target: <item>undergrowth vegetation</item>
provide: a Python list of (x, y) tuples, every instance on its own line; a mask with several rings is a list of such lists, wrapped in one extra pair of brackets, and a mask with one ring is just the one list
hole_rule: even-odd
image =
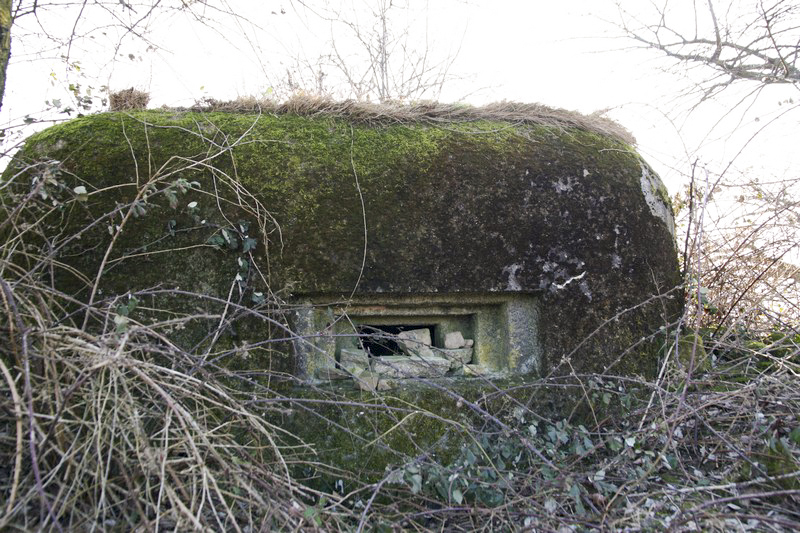
[[(295, 397), (285, 375), (232, 370), (220, 356), (246, 357), (248, 346), (215, 346), (237, 316), (254, 316), (284, 328), (280, 297), (265, 291), (235, 302), (233, 288), (223, 314), (145, 321), (147, 292), (85, 299), (61, 292), (55, 282), (63, 240), (57, 239), (43, 222), (49, 212), (81, 202), (87, 190), (66, 188), (53, 164), (27, 169), (40, 178), (21, 184), (12, 176), (2, 184), (0, 275), (0, 529), (12, 531), (45, 530), (389, 531), (396, 530), (500, 531), (661, 530), (793, 530), (800, 519), (800, 392), (796, 384), (800, 367), (800, 338), (796, 312), (776, 312), (773, 299), (757, 298), (764, 285), (737, 278), (731, 293), (718, 293), (728, 271), (744, 276), (735, 256), (704, 289), (705, 272), (687, 261), (687, 312), (680, 322), (667, 325), (660, 373), (654, 379), (609, 375), (549, 376), (491, 390), (478, 399), (457, 398), (468, 418), (388, 404), (379, 393), (364, 393), (364, 403), (393, 413), (399, 421), (386, 433), (403, 432), (412, 440), (419, 418), (437, 418), (470, 434), (447, 456), (423, 452), (403, 456), (384, 470), (365, 477), (319, 460), (313, 442), (303, 442), (275, 421), (290, 411), (300, 411), (310, 424), (321, 423), (323, 415), (307, 397)], [(142, 194), (97, 223), (148, 215), (142, 200), (174, 207), (191, 183), (142, 182)], [(213, 324), (202, 347), (178, 345), (167, 332), (194, 319)], [(542, 409), (541, 398), (569, 397), (563, 409)], [(231, 246), (232, 232), (219, 227), (218, 237), (208, 247)], [(327, 390), (323, 404), (351, 405), (352, 400)], [(240, 264), (256, 242), (242, 230)], [(375, 434), (364, 446), (380, 444), (389, 434)], [(259, 228), (271, 225), (265, 213), (256, 213)], [(693, 247), (687, 257), (701, 257), (702, 247)], [(231, 308), (246, 308), (246, 313), (224, 315)], [(724, 314), (712, 303), (728, 301)], [(96, 279), (86, 279), (87, 290), (97, 286)], [(207, 295), (187, 295), (201, 302)]]

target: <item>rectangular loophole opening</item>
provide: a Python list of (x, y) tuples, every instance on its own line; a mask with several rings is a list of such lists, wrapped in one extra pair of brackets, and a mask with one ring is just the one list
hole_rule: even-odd
[(299, 375), (312, 380), (358, 380), (365, 376), (380, 380), (394, 380), (411, 378), (497, 376), (510, 372), (526, 373), (537, 370), (540, 357), (538, 337), (538, 296), (531, 294), (488, 293), (484, 294), (380, 294), (358, 295), (347, 302), (341, 302), (331, 295), (312, 295), (296, 310), (295, 327), (299, 339), (296, 343)]
[(359, 340), (360, 348), (366, 352), (369, 357), (383, 357), (390, 356), (407, 355), (401, 346), (397, 343), (397, 335), (405, 331), (428, 329), (431, 346), (436, 346), (435, 342), (436, 336), (436, 324), (410, 325), (406, 324), (390, 325), (358, 324), (356, 329)]

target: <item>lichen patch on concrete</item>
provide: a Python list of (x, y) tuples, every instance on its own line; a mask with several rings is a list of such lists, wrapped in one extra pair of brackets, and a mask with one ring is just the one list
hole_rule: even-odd
[(652, 214), (664, 222), (672, 236), (675, 237), (675, 228), (674, 217), (671, 208), (664, 198), (665, 192), (664, 185), (651, 171), (642, 161), (641, 166), (641, 188), (646, 202)]

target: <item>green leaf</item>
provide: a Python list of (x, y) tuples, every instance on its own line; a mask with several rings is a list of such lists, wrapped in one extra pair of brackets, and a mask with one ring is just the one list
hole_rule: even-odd
[(243, 240), (242, 249), (244, 253), (250, 252), (248, 251), (254, 250), (257, 244), (257, 240), (253, 238), (247, 237)]
[(417, 494), (421, 491), (422, 487), (422, 476), (419, 474), (413, 474), (410, 479), (411, 483), (411, 490), (413, 494)]
[(230, 230), (223, 228), (221, 231), (223, 237), (228, 246), (228, 248), (232, 251), (236, 250), (238, 246), (238, 240), (235, 234)]
[(477, 460), (477, 458), (471, 449), (467, 448), (465, 451), (465, 461), (466, 465), (471, 466), (475, 464)]
[(176, 209), (178, 206), (178, 199), (177, 195), (174, 191), (170, 190), (165, 190), (165, 194), (167, 197), (169, 204), (172, 209)]
[(226, 242), (224, 238), (218, 234), (214, 234), (205, 242), (210, 245), (221, 249), (225, 246)]
[(463, 495), (460, 489), (457, 488), (452, 491), (452, 498), (457, 504), (461, 504), (463, 501)]
[(320, 514), (318, 509), (314, 507), (307, 507), (302, 516), (307, 520), (314, 523), (317, 526), (321, 526), (322, 522), (321, 517), (318, 515)]
[(490, 489), (483, 487), (479, 487), (476, 491), (476, 495), (479, 500), (485, 504), (490, 507), (496, 507), (502, 504), (504, 500), (504, 497), (502, 493), (496, 490)]
[(261, 292), (254, 292), (251, 296), (251, 300), (253, 304), (259, 305), (263, 303), (264, 303), (265, 299), (264, 294)]
[(115, 331), (118, 333), (123, 333), (128, 330), (129, 323), (129, 319), (125, 316), (117, 314), (119, 315), (115, 315), (114, 320), (116, 327)]
[(179, 178), (173, 182), (173, 186), (175, 186), (179, 191), (182, 194), (186, 192), (188, 185), (188, 181), (183, 178)]
[(501, 455), (504, 459), (508, 459), (512, 457), (513, 456), (513, 452), (509, 446), (502, 446), (500, 452), (501, 450)]
[(789, 436), (789, 439), (795, 444), (796, 444), (800, 445), (800, 427), (795, 427), (797, 428), (793, 429)]
[(135, 310), (138, 305), (139, 301), (136, 297), (131, 295), (126, 303), (122, 303), (118, 304), (117, 309), (117, 314), (125, 317), (129, 316), (132, 311)]
[(579, 484), (572, 484), (569, 490), (569, 495), (572, 497), (576, 504), (576, 507), (578, 507), (579, 513), (582, 513), (583, 508), (581, 498), (581, 492)]
[(435, 489), (441, 499), (448, 499), (448, 494), (447, 485), (440, 478), (434, 485)]

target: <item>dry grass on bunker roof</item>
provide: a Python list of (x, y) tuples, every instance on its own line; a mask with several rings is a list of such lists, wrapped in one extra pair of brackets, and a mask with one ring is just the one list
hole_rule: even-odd
[(576, 128), (614, 138), (628, 144), (636, 144), (633, 135), (622, 126), (598, 113), (586, 115), (573, 111), (548, 107), (540, 104), (503, 101), (480, 106), (472, 106), (458, 103), (450, 104), (428, 101), (407, 103), (399, 102), (372, 103), (349, 100), (337, 101), (331, 98), (306, 95), (296, 95), (282, 102), (254, 97), (242, 97), (232, 101), (209, 99), (202, 100), (189, 110), (196, 111), (256, 112), (312, 116), (323, 115), (341, 117), (357, 122), (370, 123), (408, 123), (417, 122), (443, 124), (482, 120), (503, 121), (512, 123), (540, 125), (561, 128)]

